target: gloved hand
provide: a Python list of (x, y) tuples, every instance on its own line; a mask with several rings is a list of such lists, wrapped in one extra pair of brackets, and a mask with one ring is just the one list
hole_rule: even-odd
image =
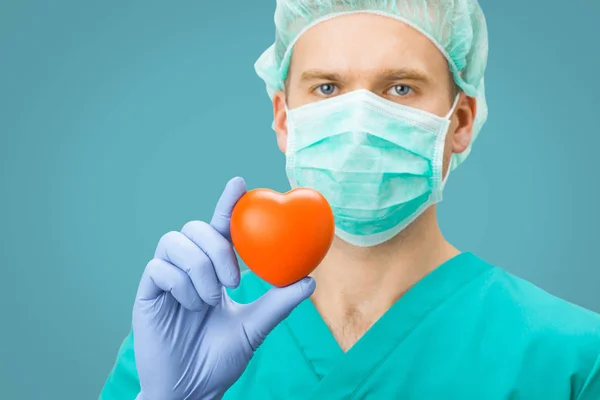
[(299, 304), (313, 293), (316, 283), (310, 277), (284, 288), (273, 288), (252, 304), (238, 304), (228, 297), (224, 287), (233, 288), (239, 285), (240, 273), (229, 232), (231, 213), (236, 202), (246, 191), (245, 182), (239, 177), (229, 181), (217, 205), (210, 224), (197, 221), (187, 223), (180, 232), (170, 232), (162, 237), (157, 247), (154, 258), (147, 264), (139, 285), (133, 312), (134, 351), (141, 388), (138, 400), (219, 399), (242, 374), (257, 348), (271, 331)]

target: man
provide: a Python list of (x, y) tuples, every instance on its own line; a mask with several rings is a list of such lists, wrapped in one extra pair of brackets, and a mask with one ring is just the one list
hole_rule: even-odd
[(245, 190), (243, 179), (235, 178), (227, 184), (210, 223), (194, 221), (163, 237), (142, 277), (133, 311), (133, 333), (126, 339), (102, 393), (102, 400), (257, 399), (499, 399), (585, 400), (600, 399), (600, 316), (554, 297), (468, 253), (462, 253), (445, 240), (436, 222), (436, 204), (451, 170), (464, 161), (487, 115), (483, 79), (487, 55), (487, 35), (484, 17), (476, 0), (321, 0), (279, 0), (276, 13), (277, 39), (256, 65), (273, 101), (278, 146), (286, 155), (286, 170), (292, 187), (305, 186), (318, 190), (330, 201), (336, 220), (336, 237), (330, 251), (311, 277), (284, 288), (271, 288), (251, 273), (240, 274), (229, 234), (230, 212)]

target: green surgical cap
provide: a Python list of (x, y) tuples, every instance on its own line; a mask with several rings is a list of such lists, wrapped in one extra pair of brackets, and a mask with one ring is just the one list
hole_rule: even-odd
[(426, 36), (437, 46), (447, 59), (457, 85), (469, 96), (477, 99), (477, 114), (474, 122), (472, 143), (465, 152), (453, 156), (452, 169), (459, 165), (470, 153), (471, 147), (487, 118), (488, 111), (485, 97), (484, 78), (488, 52), (488, 38), (485, 18), (477, 0), (277, 0), (275, 15), (276, 36), (275, 43), (262, 54), (255, 65), (256, 72), (266, 83), (268, 95), (272, 98), (275, 91), (283, 90), (293, 47), (300, 36), (309, 29), (319, 23), (337, 16), (355, 13), (370, 13), (394, 18), (411, 26)]

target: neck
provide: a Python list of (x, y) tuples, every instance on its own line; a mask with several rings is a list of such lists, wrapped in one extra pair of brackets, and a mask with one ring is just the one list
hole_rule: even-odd
[(317, 283), (317, 288), (311, 299), (322, 314), (328, 314), (338, 320), (340, 316), (361, 314), (369, 319), (377, 319), (400, 297), (422, 278), (444, 262), (460, 253), (445, 240), (439, 228), (434, 206), (432, 206), (400, 234), (389, 241), (377, 246), (366, 248), (355, 247), (336, 237), (329, 253), (312, 275)]

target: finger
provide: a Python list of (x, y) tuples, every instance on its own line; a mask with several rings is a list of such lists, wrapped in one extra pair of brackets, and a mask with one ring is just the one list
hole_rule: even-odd
[(230, 233), (230, 226), (232, 210), (237, 202), (246, 192), (246, 185), (244, 179), (240, 177), (234, 177), (227, 184), (217, 203), (210, 225), (229, 241), (231, 240)]
[(200, 221), (193, 221), (186, 224), (182, 229), (182, 233), (194, 243), (197, 247), (203, 251), (210, 260), (217, 277), (221, 284), (229, 288), (234, 288), (238, 286), (240, 281), (240, 271), (237, 258), (230, 242), (221, 235), (217, 230), (207, 223)]
[(148, 263), (141, 280), (136, 299), (139, 300), (155, 300), (160, 295), (166, 292), (170, 293), (183, 307), (191, 311), (201, 311), (205, 306), (195, 289), (189, 277), (182, 271), (178, 268), (164, 260), (155, 258)]
[(261, 344), (269, 333), (281, 322), (303, 301), (310, 297), (316, 288), (316, 281), (312, 278), (308, 277), (287, 287), (279, 288), (272, 288), (268, 292), (251, 304), (247, 305), (247, 311), (243, 316), (244, 327), (251, 345), (254, 350)]
[(161, 238), (155, 254), (155, 258), (160, 258), (170, 263), (178, 268), (188, 275), (201, 299), (210, 305), (215, 306), (219, 304), (221, 296), (221, 287), (216, 275), (211, 261), (207, 255), (193, 242), (181, 232), (169, 232)]

